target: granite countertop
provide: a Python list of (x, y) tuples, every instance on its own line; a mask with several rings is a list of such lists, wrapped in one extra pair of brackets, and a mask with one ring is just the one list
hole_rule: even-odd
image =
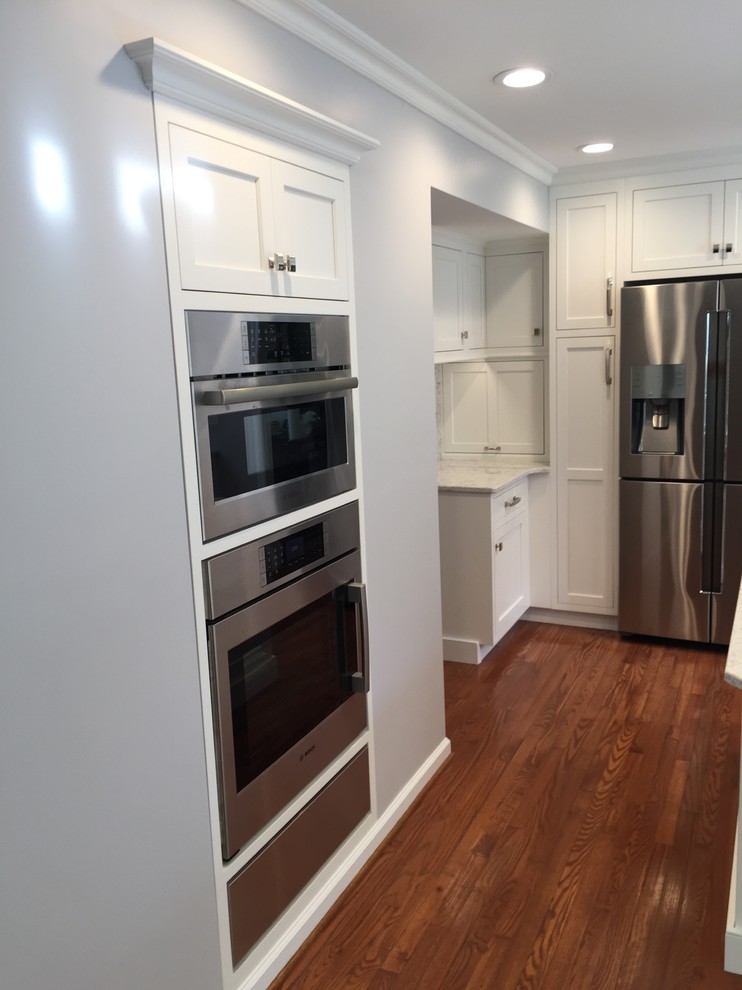
[(470, 457), (442, 457), (438, 463), (438, 491), (488, 492), (497, 493), (531, 474), (549, 472), (549, 465), (542, 462), (521, 460), (507, 464), (497, 456), (474, 455)]
[(737, 604), (726, 662), (724, 678), (731, 685), (738, 688), (742, 688), (742, 587)]

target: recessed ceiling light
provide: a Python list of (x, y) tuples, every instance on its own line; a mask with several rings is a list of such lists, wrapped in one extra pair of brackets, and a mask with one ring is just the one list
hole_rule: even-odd
[(523, 88), (538, 85), (543, 82), (550, 74), (545, 70), (534, 67), (523, 67), (506, 70), (497, 74), (494, 78), (495, 82), (502, 85), (513, 88)]
[(613, 150), (614, 146), (611, 142), (596, 142), (580, 146), (576, 149), (588, 154), (604, 153)]

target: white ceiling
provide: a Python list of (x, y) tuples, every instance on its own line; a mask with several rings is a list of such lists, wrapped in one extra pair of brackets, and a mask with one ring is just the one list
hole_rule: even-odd
[[(542, 0), (323, 0), (324, 6), (350, 22), (422, 74), (555, 167), (583, 166), (588, 158), (575, 148), (596, 139), (613, 141), (612, 161), (661, 156), (696, 155), (727, 150), (742, 151), (742, 0)], [(493, 85), (492, 77), (502, 69), (533, 63), (553, 72), (547, 84), (532, 90), (510, 90)]]

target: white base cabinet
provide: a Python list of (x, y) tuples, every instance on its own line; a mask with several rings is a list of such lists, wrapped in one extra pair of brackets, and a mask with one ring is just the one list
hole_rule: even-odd
[(530, 604), (529, 571), (528, 481), (523, 481), (501, 493), (439, 492), (439, 506), (444, 660), (477, 664), (526, 611)]

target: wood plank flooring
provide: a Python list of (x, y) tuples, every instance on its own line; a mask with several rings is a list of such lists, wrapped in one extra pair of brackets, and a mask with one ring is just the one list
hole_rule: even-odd
[(738, 800), (741, 693), (723, 683), (724, 651), (658, 641), (624, 639), (614, 633), (520, 622), (479, 667), (445, 664), (447, 729), (454, 753), (310, 939), (273, 984), (271, 990), (722, 990), (742, 990), (742, 977), (723, 972), (724, 930)]

